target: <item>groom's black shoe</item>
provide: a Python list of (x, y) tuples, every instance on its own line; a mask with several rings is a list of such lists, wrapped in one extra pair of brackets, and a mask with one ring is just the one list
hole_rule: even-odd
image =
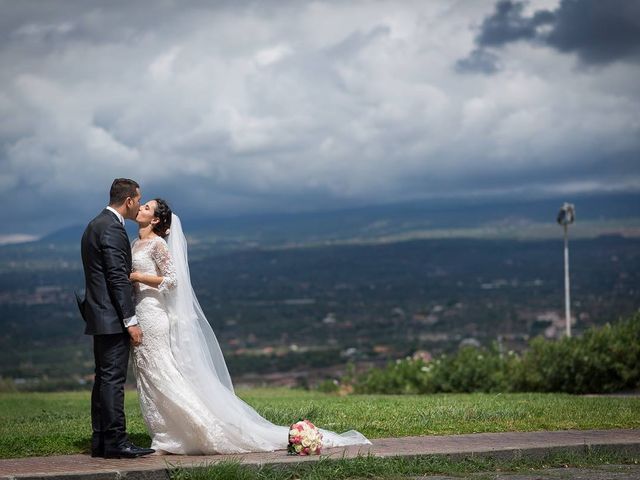
[(105, 449), (104, 454), (104, 458), (135, 458), (153, 453), (156, 451), (154, 449), (139, 447), (130, 442), (126, 442), (126, 443), (116, 449)]
[(104, 449), (92, 449), (91, 452), (91, 457), (104, 457)]
[(93, 433), (91, 444), (91, 457), (104, 457), (104, 440), (103, 436), (98, 433)]

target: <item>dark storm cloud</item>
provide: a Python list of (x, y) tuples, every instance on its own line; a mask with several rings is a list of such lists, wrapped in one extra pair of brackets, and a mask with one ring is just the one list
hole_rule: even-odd
[(524, 13), (526, 3), (509, 0), (502, 0), (496, 4), (494, 13), (483, 20), (475, 42), (478, 47), (468, 57), (458, 62), (458, 67), (464, 66), (463, 70), (492, 74), (496, 69), (487, 68), (487, 62), (478, 62), (477, 58), (489, 55), (486, 48), (498, 48), (515, 41), (526, 41), (550, 47), (560, 52), (576, 54), (583, 64), (606, 64), (619, 60), (640, 61), (640, 2), (636, 0), (562, 0), (555, 10), (537, 10), (530, 15)]
[(554, 14), (546, 10), (538, 11), (531, 17), (523, 17), (524, 4), (508, 0), (504, 0), (497, 3), (495, 13), (484, 20), (481, 26), (480, 32), (476, 41), (479, 46), (500, 46), (512, 41), (536, 39), (538, 32), (538, 28), (544, 25), (548, 25), (554, 21)]
[[(475, 195), (519, 191), (640, 189), (640, 122), (639, 63), (614, 61), (608, 68), (576, 69), (557, 52), (560, 47), (581, 55), (586, 48), (566, 23), (577, 16), (568, 5), (503, 3), (493, 13), (495, 0), (464, 2), (409, 0), (399, 3), (393, 0), (240, 2), (176, 1), (0, 1), (0, 204), (6, 205), (0, 235), (42, 233), (90, 218), (107, 200), (107, 190), (113, 178), (123, 176), (139, 180), (145, 197), (164, 196), (181, 212), (222, 215), (303, 210), (399, 201), (426, 197)], [(492, 76), (460, 75), (479, 70)], [(467, 51), (472, 55), (450, 68)], [(468, 28), (480, 19), (479, 32)], [(531, 42), (546, 48), (529, 48)]]
[(478, 72), (488, 74), (496, 73), (499, 69), (499, 57), (496, 55), (484, 49), (474, 49), (466, 58), (458, 60), (455, 65), (456, 69), (459, 73), (471, 73)]
[(564, 52), (575, 52), (585, 63), (606, 63), (618, 60), (628, 59), (636, 61), (640, 61), (640, 2), (636, 0), (585, 0), (581, 1), (571, 0), (563, 0), (555, 13), (553, 28), (546, 37), (546, 42), (553, 47)]

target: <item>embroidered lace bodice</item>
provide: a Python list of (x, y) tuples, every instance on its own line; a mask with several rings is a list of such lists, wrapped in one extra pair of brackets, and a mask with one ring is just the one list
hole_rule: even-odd
[(159, 293), (176, 287), (176, 275), (166, 242), (160, 237), (151, 237), (150, 239), (140, 240), (136, 240), (132, 247), (133, 270), (138, 272), (155, 275), (163, 277), (162, 282), (157, 289), (153, 287), (140, 283), (135, 284), (136, 292), (142, 292), (146, 290), (157, 290)]

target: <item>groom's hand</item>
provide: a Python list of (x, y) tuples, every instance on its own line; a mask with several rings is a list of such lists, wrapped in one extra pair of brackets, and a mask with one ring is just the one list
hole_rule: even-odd
[(131, 343), (134, 347), (137, 346), (141, 345), (143, 335), (142, 330), (138, 325), (134, 325), (127, 328), (129, 334), (131, 338)]

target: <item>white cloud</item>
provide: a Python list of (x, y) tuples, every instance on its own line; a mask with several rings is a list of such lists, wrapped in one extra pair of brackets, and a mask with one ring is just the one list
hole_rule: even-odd
[(38, 240), (39, 237), (33, 235), (23, 234), (14, 234), (4, 235), (0, 234), (0, 245), (6, 245), (16, 243), (23, 243)]
[(638, 65), (620, 62), (600, 68), (581, 69), (570, 55), (526, 44), (510, 44), (500, 52), (501, 70), (493, 76), (457, 74), (454, 63), (474, 49), (475, 28), (494, 8), (493, 2), (356, 2), (203, 3), (146, 5), (122, 3), (106, 10), (97, 3), (49, 2), (46, 9), (8, 4), (0, 58), (0, 200), (5, 201), (26, 187), (33, 199), (16, 208), (7, 231), (37, 231), (47, 226), (33, 205), (46, 200), (85, 215), (102, 205), (111, 179), (119, 175), (137, 178), (151, 195), (172, 194), (182, 208), (197, 207), (216, 214), (250, 210), (312, 208), (326, 204), (391, 201), (427, 195), (462, 195), (485, 191), (515, 191), (535, 184), (560, 189), (571, 184), (595, 189), (636, 188), (640, 167), (628, 160), (640, 152), (640, 92), (637, 86)]
[(289, 46), (282, 44), (268, 48), (262, 49), (256, 53), (255, 58), (256, 63), (260, 66), (268, 66), (278, 62), (287, 56), (293, 53), (293, 51)]
[(152, 61), (149, 67), (149, 70), (153, 78), (159, 80), (167, 80), (173, 73), (173, 65), (181, 49), (180, 47), (173, 47), (168, 51), (160, 55)]
[(31, 23), (23, 25), (15, 31), (15, 36), (34, 37), (42, 38), (50, 35), (63, 35), (73, 31), (73, 25), (69, 22), (63, 22), (61, 23), (53, 24)]

